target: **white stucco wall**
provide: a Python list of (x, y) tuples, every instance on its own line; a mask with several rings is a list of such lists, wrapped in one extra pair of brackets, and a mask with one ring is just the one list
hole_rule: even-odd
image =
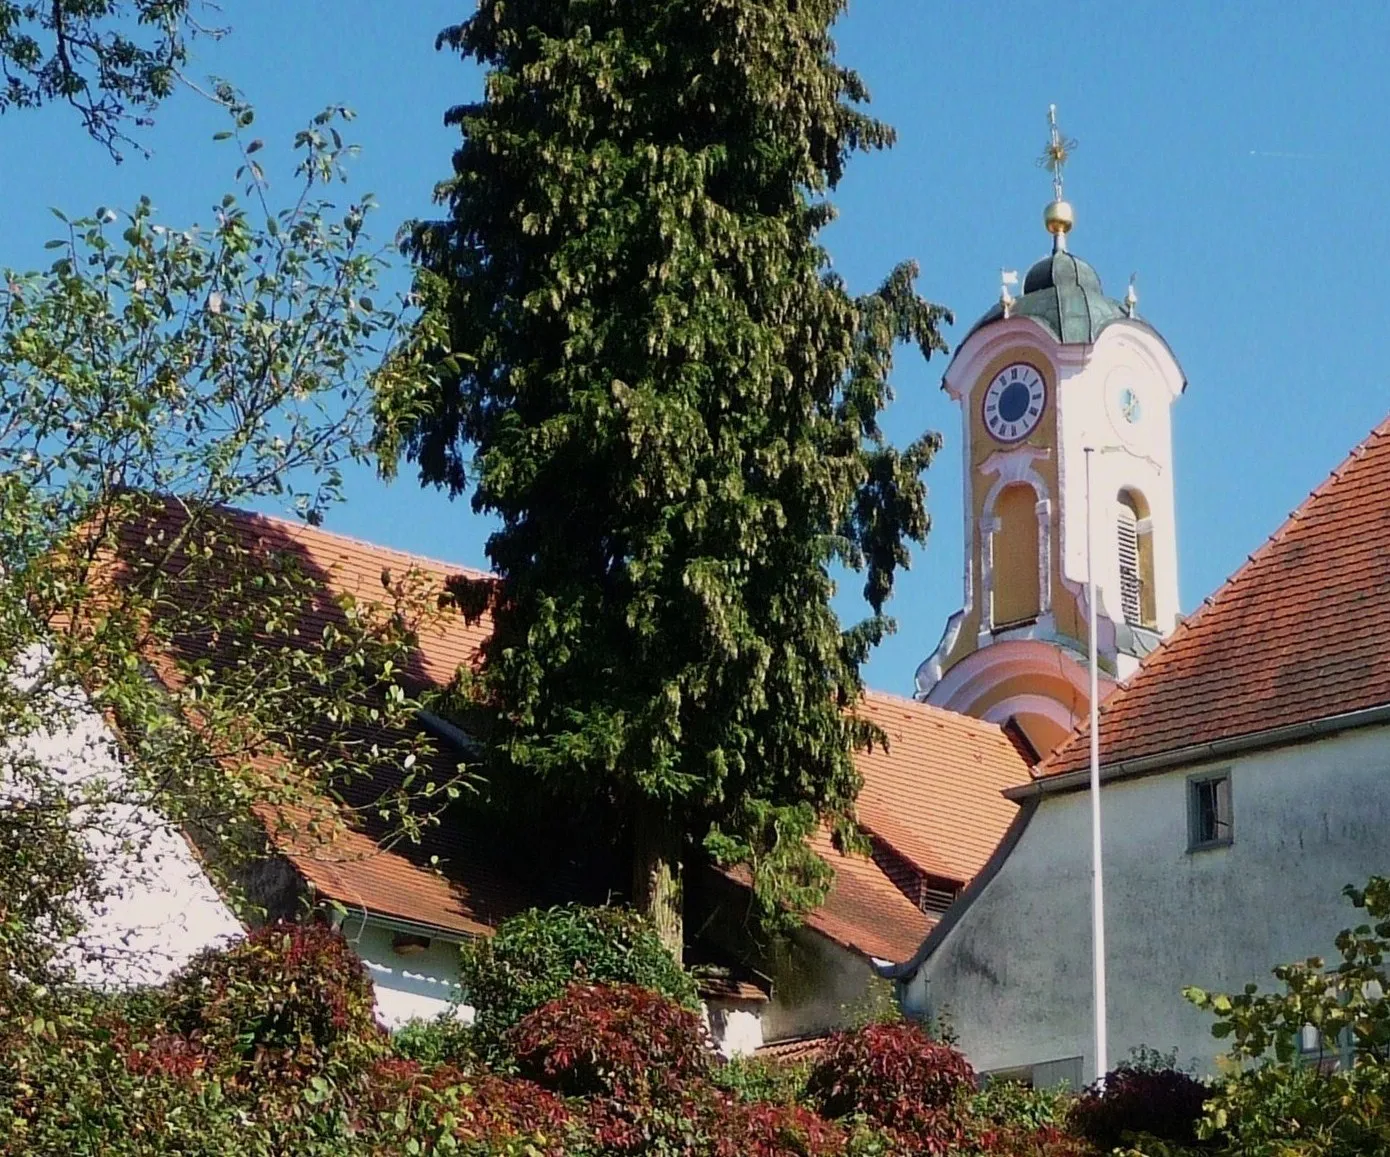
[(843, 1026), (847, 1019), (847, 1010), (864, 1003), (876, 976), (873, 966), (865, 958), (838, 945), (818, 933), (804, 928), (791, 935), (795, 950), (783, 964), (775, 969), (771, 1002), (762, 1009), (762, 1030), (765, 1041), (770, 1042), (810, 1035)]
[(702, 1008), (703, 1019), (719, 1052), (727, 1058), (752, 1055), (765, 1043), (763, 1019), (767, 1006), (764, 1002), (757, 1002), (712, 998), (704, 1001)]
[[(1390, 727), (1347, 732), (1317, 741), (1108, 785), (1102, 789), (1110, 1063), (1140, 1045), (1170, 1051), (1210, 1072), (1222, 1047), (1210, 1034), (1211, 1019), (1181, 998), (1184, 985), (1230, 992), (1253, 980), (1268, 988), (1273, 965), (1334, 953), (1334, 934), (1356, 921), (1341, 888), (1390, 871)], [(1093, 1080), (1089, 798), (1082, 791), (1044, 799), (1008, 858), (905, 988), (905, 1003), (913, 1012), (947, 1016), (970, 1060), (983, 1072), (1081, 1056), (1084, 1081)], [(1188, 777), (1230, 767), (1235, 841), (1227, 848), (1188, 852)]]
[(400, 956), (393, 948), (394, 930), (357, 913), (348, 915), (340, 929), (366, 965), (375, 986), (377, 1019), (388, 1028), (395, 1028), (413, 1019), (433, 1019), (451, 1010), (466, 1023), (471, 1023), (475, 1011), (467, 1005), (454, 1006), (461, 993), (458, 983), (459, 942), (432, 938), (429, 947), (418, 953)]
[[(84, 926), (78, 936), (61, 946), (60, 957), (82, 982), (103, 987), (161, 983), (203, 949), (224, 944), (243, 933), (242, 926), (220, 896), (182, 832), (144, 805), (126, 777), (121, 749), (105, 721), (77, 690), (39, 690), (47, 698), (49, 729), (25, 737), (8, 739), (0, 753), (0, 781), (5, 792), (23, 798), (34, 790), (35, 775), (60, 788), (71, 801), (85, 801), (72, 814), (72, 824), (89, 859), (96, 866), (101, 898), (80, 908)], [(13, 677), (19, 686), (39, 687), (47, 658), (36, 650)]]

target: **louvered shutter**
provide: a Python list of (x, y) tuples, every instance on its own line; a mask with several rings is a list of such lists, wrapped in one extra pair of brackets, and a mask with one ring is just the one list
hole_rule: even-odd
[(1138, 531), (1136, 514), (1126, 503), (1121, 502), (1118, 507), (1117, 530), (1120, 577), (1120, 598), (1123, 617), (1126, 622), (1133, 625), (1142, 625), (1142, 595), (1139, 565)]

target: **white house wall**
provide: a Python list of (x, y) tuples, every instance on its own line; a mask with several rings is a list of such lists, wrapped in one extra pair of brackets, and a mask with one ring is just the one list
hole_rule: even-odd
[[(201, 862), (180, 831), (150, 808), (139, 805), (139, 791), (129, 786), (120, 746), (104, 719), (78, 690), (50, 690), (49, 729), (32, 735), (8, 740), (0, 754), (0, 766), (14, 759), (0, 774), (5, 791), (27, 792), (24, 776), (39, 773), (61, 787), (71, 799), (96, 801), (74, 809), (72, 823), (96, 872), (101, 895), (99, 902), (81, 904), (82, 931), (60, 949), (60, 958), (82, 983), (103, 987), (160, 984), (202, 950), (228, 943), (242, 934), (243, 928), (205, 873)], [(43, 676), (47, 657), (38, 650), (26, 657), (15, 679), (23, 685)], [(26, 767), (17, 783), (13, 772), (15, 763)]]
[[(1222, 1048), (1210, 1034), (1211, 1019), (1181, 998), (1184, 985), (1235, 992), (1251, 980), (1270, 987), (1272, 966), (1317, 955), (1333, 956), (1335, 933), (1355, 922), (1355, 911), (1341, 896), (1341, 888), (1390, 871), (1390, 728), (1347, 732), (1310, 743), (1105, 785), (1102, 792), (1108, 982), (1109, 1051), (1112, 1065), (1140, 1045), (1169, 1051), (1209, 1072)], [(1081, 791), (1044, 798), (1010, 855), (903, 990), (908, 1010), (947, 1018), (975, 1067), (989, 1072), (1082, 1056), (1083, 1079), (1093, 1080), (1089, 796)], [(1230, 767), (1234, 841), (1228, 848), (1188, 852), (1188, 778)]]
[[(340, 929), (365, 964), (375, 986), (377, 1019), (388, 1028), (395, 1028), (413, 1019), (433, 1019), (453, 1008), (461, 993), (458, 985), (460, 944), (435, 938), (424, 951), (408, 955), (398, 955), (393, 946), (395, 931), (356, 914), (347, 915)], [(472, 1022), (474, 1010), (466, 1005), (459, 1007), (456, 1014), (466, 1023)]]
[(838, 945), (817, 933), (803, 929), (793, 934), (794, 962), (790, 967), (776, 969), (771, 1002), (764, 1007), (762, 1029), (764, 1040), (771, 1042), (815, 1034), (844, 1025), (847, 1010), (863, 1004), (869, 997), (876, 974), (865, 958)]

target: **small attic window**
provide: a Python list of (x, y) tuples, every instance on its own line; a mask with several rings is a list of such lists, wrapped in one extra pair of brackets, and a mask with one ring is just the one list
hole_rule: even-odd
[(921, 879), (918, 907), (925, 913), (938, 914), (944, 913), (954, 902), (959, 894), (959, 886), (953, 881), (927, 876)]
[(1233, 821), (1231, 779), (1229, 771), (1217, 774), (1194, 777), (1188, 781), (1189, 809), (1189, 851), (1229, 845), (1233, 840)]
[(397, 955), (404, 956), (417, 955), (427, 950), (431, 945), (431, 939), (426, 936), (403, 932), (398, 932), (393, 935), (392, 942), (392, 949)]

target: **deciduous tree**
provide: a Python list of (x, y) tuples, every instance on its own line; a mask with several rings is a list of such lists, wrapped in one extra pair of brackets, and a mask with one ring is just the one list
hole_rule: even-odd
[[(400, 575), (375, 607), (328, 599), (324, 575), (289, 550), (262, 549), (223, 518), (226, 505), (292, 507), (312, 522), (340, 495), (343, 464), (365, 454), (368, 380), (388, 359), (394, 375), (408, 372), (406, 361), (390, 358), (400, 318), (397, 308), (374, 302), (383, 256), (366, 233), (370, 197), (336, 209), (323, 192), (351, 151), (338, 134), (341, 110), (327, 110), (299, 135), (299, 183), (288, 203), (273, 202), (259, 167), (252, 111), (224, 90), (245, 191), (224, 197), (203, 229), (160, 224), (152, 204), (62, 221), (50, 270), (0, 278), (0, 811), (0, 974), (36, 979), (121, 944), (82, 936), (85, 918), (122, 888), (138, 887), (186, 831), (203, 836), (229, 878), (271, 838), (294, 838), (310, 856), (331, 838), (355, 804), (393, 833), (411, 835), (422, 796), (441, 801), (452, 785), (402, 773), (421, 753), (409, 690), (399, 677), (422, 606)], [(391, 773), (376, 789), (362, 782), (383, 768)]]
[(128, 131), (146, 121), (155, 107), (173, 92), (188, 58), (189, 42), (195, 34), (221, 35), (222, 29), (201, 23), (202, 12), (212, 7), (203, 0), (0, 0), (0, 112), (64, 101), (77, 111), (87, 133), (119, 159), (119, 146), (132, 141)]

